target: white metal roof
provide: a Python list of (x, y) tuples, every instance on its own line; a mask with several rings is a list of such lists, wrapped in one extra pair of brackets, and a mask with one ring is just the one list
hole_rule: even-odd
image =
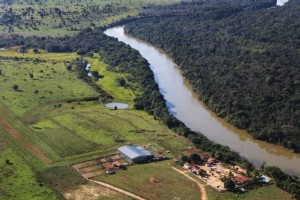
[(118, 151), (122, 153), (128, 157), (128, 158), (132, 159), (142, 156), (152, 156), (152, 153), (140, 146), (136, 146), (126, 145), (127, 146), (123, 146), (119, 148), (118, 147)]

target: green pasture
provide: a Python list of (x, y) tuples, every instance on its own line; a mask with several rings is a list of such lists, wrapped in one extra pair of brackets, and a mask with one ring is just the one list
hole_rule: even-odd
[[(129, 166), (127, 170), (118, 170), (115, 175), (102, 175), (94, 179), (108, 183), (129, 191), (141, 196), (147, 199), (159, 199), (163, 200), (174, 199), (180, 199), (191, 200), (200, 199), (201, 195), (199, 187), (193, 182), (184, 176), (180, 174), (171, 168), (173, 161), (171, 160), (167, 161), (157, 162), (146, 164), (140, 164)], [(151, 177), (158, 181), (158, 183), (154, 183), (150, 181)]]
[[(96, 71), (101, 75), (104, 77), (100, 80), (96, 80), (96, 84), (108, 93), (114, 97), (115, 101), (122, 102), (130, 103), (133, 102), (134, 98), (136, 97), (133, 90), (131, 88), (127, 88), (120, 86), (116, 83), (116, 79), (121, 77), (125, 78), (125, 74), (118, 73), (112, 72), (107, 70), (107, 65), (99, 59), (98, 55), (95, 55), (95, 58), (87, 58), (88, 61), (91, 65), (91, 71)], [(132, 85), (131, 83), (131, 87), (134, 87), (133, 83)]]
[[(0, 87), (4, 89), (1, 92), (1, 100), (6, 106), (10, 108), (15, 115), (20, 116), (24, 115), (27, 112), (31, 112), (39, 105), (49, 103), (49, 102), (53, 104), (70, 99), (80, 99), (86, 97), (95, 97), (97, 94), (94, 89), (83, 82), (83, 80), (78, 79), (75, 73), (67, 70), (65, 64), (62, 62), (38, 62), (22, 60), (16, 61), (9, 59), (10, 60), (0, 59), (0, 66), (1, 73), (0, 78)], [(56, 59), (60, 61), (65, 58), (57, 53), (56, 57), (52, 54), (51, 56), (45, 56), (46, 59)], [(29, 58), (35, 55), (29, 54)], [(16, 84), (17, 89), (12, 88)], [(39, 55), (43, 57), (43, 54)]]
[(160, 125), (160, 123), (147, 114), (141, 111), (137, 111), (133, 109), (123, 110), (114, 110), (106, 107), (98, 103), (88, 103), (83, 102), (79, 103), (62, 104), (62, 108), (53, 109), (49, 108), (48, 113), (45, 117), (37, 118), (37, 122), (31, 125), (34, 133), (37, 137), (45, 143), (62, 158), (75, 156), (79, 154), (89, 155), (96, 151), (99, 156), (108, 152), (114, 153), (118, 147), (127, 144), (138, 144), (142, 145), (151, 142), (157, 142), (165, 148), (177, 154), (183, 149), (190, 145), (186, 140), (180, 142), (180, 136), (170, 130), (164, 125)]
[[(131, 108), (123, 110), (122, 109), (116, 110), (108, 108), (100, 102), (85, 102), (79, 100), (88, 97), (97, 96), (97, 94), (93, 89), (83, 81), (77, 78), (75, 72), (67, 71), (66, 66), (72, 58), (76, 59), (76, 54), (65, 54), (49, 53), (42, 51), (38, 54), (34, 54), (31, 50), (23, 54), (17, 52), (17, 46), (7, 51), (1, 51), (0, 56), (6, 56), (1, 62), (0, 68), (2, 71), (0, 78), (0, 84), (1, 88), (5, 88), (1, 94), (0, 103), (9, 110), (12, 111), (13, 115), (7, 115), (5, 119), (9, 121), (23, 136), (26, 141), (30, 141), (37, 146), (50, 158), (56, 162), (68, 163), (113, 152), (120, 146), (127, 144), (146, 144), (152, 141), (156, 142), (173, 152), (178, 153), (191, 144), (185, 140), (181, 141), (181, 137), (176, 134), (144, 112), (132, 109), (133, 101), (135, 97), (135, 88), (132, 83), (126, 88), (118, 85), (115, 80), (119, 77), (126, 78), (126, 74), (115, 73), (107, 70), (107, 65), (101, 61), (97, 55), (93, 58), (87, 58), (88, 62), (92, 65), (91, 71), (96, 71), (104, 77), (101, 80), (96, 82), (99, 86), (113, 96), (115, 101), (128, 103)], [(80, 99), (72, 103), (65, 103), (70, 99)], [(46, 62), (35, 62), (36, 57)], [(18, 85), (18, 89), (14, 89), (12, 85)], [(19, 118), (15, 121), (13, 119), (14, 115)], [(20, 58), (17, 60), (13, 59), (16, 57)]]
[(238, 200), (236, 199), (245, 200), (271, 200), (269, 199), (276, 200), (292, 200), (292, 199), (291, 195), (277, 187), (273, 185), (262, 187), (261, 187), (247, 192), (243, 194), (237, 194), (230, 192), (219, 193), (207, 186), (206, 185), (206, 190), (208, 195), (208, 199), (211, 200)]
[(38, 59), (42, 62), (46, 61), (47, 62), (52, 62), (52, 64), (60, 62), (66, 62), (71, 61), (78, 57), (77, 53), (50, 53), (44, 50), (39, 49), (39, 52), (37, 53), (33, 53), (33, 49), (28, 49), (26, 53), (19, 53), (18, 50), (21, 47), (15, 46), (17, 47), (12, 47), (7, 50), (1, 51), (0, 52), (0, 56), (3, 57), (10, 57), (14, 59), (14, 60), (21, 59), (33, 60)]
[[(3, 4), (1, 10), (4, 13), (8, 12), (11, 7), (13, 14), (20, 16), (21, 19), (15, 18), (13, 25), (4, 24), (0, 25), (0, 34), (4, 34), (10, 32), (20, 34), (26, 36), (36, 35), (39, 36), (56, 36), (71, 35), (85, 28), (94, 26), (97, 27), (109, 24), (113, 22), (130, 16), (134, 16), (138, 15), (143, 7), (153, 5), (163, 5), (178, 2), (180, 0), (166, 0), (162, 1), (158, 0), (121, 0), (123, 1), (116, 0), (102, 1), (98, 0), (82, 1), (71, 1), (69, 0), (65, 1), (50, 0), (40, 3), (31, 3), (27, 1), (16, 1), (10, 6), (6, 4)], [(28, 7), (32, 8), (27, 12)], [(1, 20), (2, 15), (0, 15)]]
[[(34, 200), (43, 199), (57, 199), (56, 194), (48, 188), (40, 184), (36, 181), (35, 174), (30, 167), (24, 160), (24, 158), (17, 153), (12, 147), (8, 145), (4, 139), (0, 136), (0, 195), (0, 199), (30, 199)], [(0, 133), (4, 131), (0, 126)]]

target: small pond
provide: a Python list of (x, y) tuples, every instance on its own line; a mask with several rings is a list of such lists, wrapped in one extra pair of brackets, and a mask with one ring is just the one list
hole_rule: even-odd
[(92, 64), (88, 63), (85, 69), (88, 71), (90, 70), (91, 66), (91, 65)]
[(112, 102), (113, 103), (108, 103), (107, 102), (106, 107), (113, 108), (117, 107), (119, 109), (125, 109), (129, 107), (129, 105), (124, 103)]

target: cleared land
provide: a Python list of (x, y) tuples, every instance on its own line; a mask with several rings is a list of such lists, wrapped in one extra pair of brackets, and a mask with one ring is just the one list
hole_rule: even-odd
[(103, 26), (123, 18), (125, 18), (138, 15), (143, 6), (146, 6), (156, 4), (169, 4), (175, 2), (179, 2), (179, 0), (167, 0), (163, 1), (157, 0), (124, 0), (120, 1), (118, 0), (100, 1), (96, 0), (82, 1), (74, 1), (70, 0), (62, 1), (54, 0), (42, 1), (38, 0), (31, 4), (32, 1), (14, 1), (13, 5), (2, 4), (0, 11), (4, 14), (0, 16), (0, 34), (15, 33), (24, 35), (55, 36), (59, 36), (69, 34), (73, 34), (87, 27)]
[(206, 186), (206, 188), (208, 195), (208, 199), (228, 200), (234, 200), (238, 199), (247, 200), (271, 200), (269, 199), (276, 200), (289, 200), (293, 199), (290, 194), (278, 188), (273, 185), (255, 189), (244, 194), (240, 194), (237, 196), (233, 193), (228, 192), (222, 193), (217, 193), (212, 189), (208, 186)]
[[(77, 178), (71, 169), (63, 167), (54, 167), (58, 165), (66, 165), (111, 154), (115, 152), (118, 147), (129, 143), (142, 145), (151, 142), (159, 143), (163, 148), (169, 150), (176, 155), (191, 144), (176, 134), (144, 112), (131, 109), (115, 110), (105, 107), (101, 102), (93, 101), (89, 102), (85, 101), (66, 103), (69, 98), (83, 98), (97, 95), (93, 88), (78, 78), (74, 72), (68, 71), (61, 55), (43, 52), (39, 54), (35, 54), (30, 51), (24, 54), (16, 52), (17, 48), (13, 48), (8, 51), (0, 51), (0, 56), (6, 56), (2, 61), (0, 81), (1, 87), (6, 88), (2, 93), (0, 110), (3, 118), (13, 130), (17, 132), (22, 140), (16, 140), (8, 131), (3, 129), (2, 135), (10, 141), (10, 145), (28, 157), (23, 158), (32, 164), (34, 168), (40, 171), (38, 181), (53, 187), (62, 194), (71, 198), (77, 192), (76, 187), (83, 184), (81, 179)], [(118, 101), (127, 102), (132, 106), (134, 93), (129, 89), (118, 86), (114, 79), (122, 75), (108, 72), (105, 64), (94, 58), (90, 60), (94, 69), (105, 75), (101, 83)], [(29, 150), (20, 146), (23, 140), (34, 145), (49, 158), (54, 162), (50, 165), (41, 161), (36, 163), (36, 157), (32, 156)], [(155, 185), (154, 191), (167, 194), (173, 186), (161, 189)], [(65, 54), (66, 62), (76, 58), (76, 54)], [(185, 186), (181, 185), (176, 189), (179, 194), (185, 190)], [(34, 60), (39, 57), (45, 61), (34, 64)], [(94, 173), (94, 167), (88, 169), (87, 173)], [(13, 84), (18, 85), (18, 90), (13, 88)], [(122, 89), (126, 91), (121, 95)], [(175, 180), (171, 183), (175, 185)]]
[[(138, 195), (147, 199), (200, 199), (200, 192), (197, 184), (191, 181), (185, 177), (179, 174), (171, 168), (173, 161), (170, 160), (166, 161), (158, 162), (153, 163), (138, 165), (129, 166), (127, 170), (119, 170), (116, 174), (111, 176), (105, 175), (99, 176), (94, 179), (105, 182), (116, 186), (126, 190), (131, 191)], [(155, 182), (151, 181), (153, 179), (157, 180)]]
[(0, 199), (50, 199), (48, 200), (56, 199), (55, 193), (48, 188), (41, 185), (37, 182), (35, 178), (35, 174), (28, 165), (28, 164), (20, 154), (16, 152), (16, 149), (12, 148), (1, 136), (5, 131), (0, 125), (0, 178), (1, 184), (0, 195)]

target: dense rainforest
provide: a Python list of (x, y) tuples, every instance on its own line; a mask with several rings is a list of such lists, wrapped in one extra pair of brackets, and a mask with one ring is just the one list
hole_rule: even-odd
[(300, 0), (291, 0), (284, 6), (280, 7), (276, 6), (276, 1), (255, 1), (219, 0), (213, 1), (199, 0), (190, 2), (185, 2), (167, 6), (157, 6), (145, 9), (140, 19), (125, 26), (125, 31), (131, 35), (138, 37), (151, 43), (167, 52), (181, 68), (184, 76), (192, 84), (193, 88), (208, 107), (224, 118), (240, 128), (248, 130), (255, 138), (282, 145), (295, 151), (300, 151), (300, 27)]

